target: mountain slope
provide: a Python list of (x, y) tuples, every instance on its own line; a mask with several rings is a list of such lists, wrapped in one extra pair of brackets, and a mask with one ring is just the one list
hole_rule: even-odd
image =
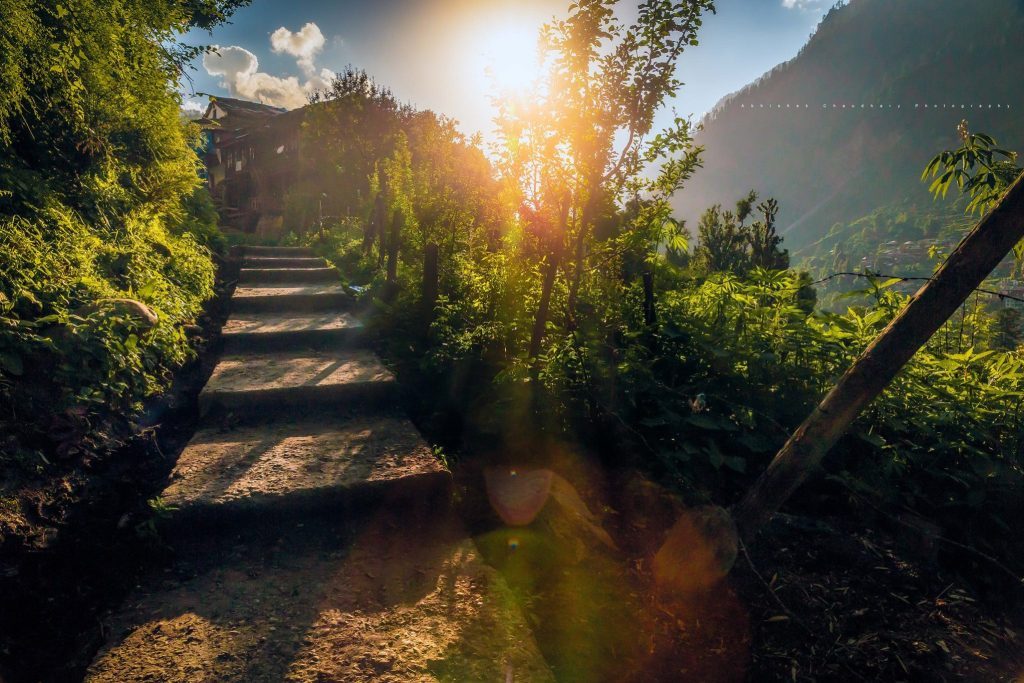
[(780, 220), (788, 247), (797, 252), (826, 235), (835, 223), (850, 223), (882, 205), (909, 201), (923, 207), (932, 203), (925, 184), (919, 180), (921, 170), (936, 151), (957, 146), (956, 124), (966, 118), (972, 130), (993, 134), (1003, 148), (1024, 151), (1024, 100), (1017, 75), (1024, 72), (1024, 0), (986, 0), (982, 3), (953, 0), (856, 0), (830, 11), (800, 53), (739, 92), (722, 100), (705, 121), (696, 141), (705, 146), (704, 167), (676, 197), (677, 212), (693, 226), (702, 209), (717, 202), (730, 205), (750, 188), (781, 201)]

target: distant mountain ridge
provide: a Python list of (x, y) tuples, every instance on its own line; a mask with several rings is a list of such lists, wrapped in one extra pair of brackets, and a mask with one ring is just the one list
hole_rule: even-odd
[(886, 204), (911, 202), (924, 207), (932, 201), (919, 176), (927, 161), (942, 149), (957, 147), (956, 124), (966, 118), (972, 130), (993, 134), (1003, 148), (1024, 152), (1024, 89), (1019, 80), (1024, 68), (1024, 0), (852, 0), (829, 11), (810, 40), (793, 59), (778, 66), (753, 83), (723, 99), (707, 117), (696, 141), (706, 147), (704, 166), (676, 197), (677, 213), (693, 227), (702, 210), (717, 202), (728, 206), (750, 189), (780, 200), (780, 224), (789, 248), (797, 252), (826, 235), (835, 223), (850, 223)]

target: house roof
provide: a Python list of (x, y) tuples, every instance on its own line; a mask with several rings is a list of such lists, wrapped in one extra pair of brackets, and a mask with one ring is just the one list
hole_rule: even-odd
[(210, 96), (210, 102), (202, 118), (197, 122), (204, 126), (222, 126), (221, 120), (228, 119), (228, 128), (247, 127), (272, 119), (287, 112), (284, 108), (233, 98)]
[(210, 96), (211, 103), (215, 103), (227, 113), (247, 113), (252, 114), (275, 115), (281, 114), (287, 111), (285, 108), (233, 98), (214, 96)]

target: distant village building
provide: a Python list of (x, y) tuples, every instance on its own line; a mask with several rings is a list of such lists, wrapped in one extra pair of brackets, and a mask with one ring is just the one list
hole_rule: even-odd
[(1018, 299), (1024, 299), (1024, 281), (1016, 280), (1005, 280), (1000, 283), (998, 293), (1004, 297), (1014, 297), (1012, 298), (1002, 298), (1003, 305), (1008, 308), (1012, 308), (1024, 312), (1024, 302)]
[(304, 109), (288, 111), (282, 108), (225, 97), (212, 98), (203, 118), (199, 122), (204, 128), (204, 157), (208, 187), (220, 214), (223, 225), (244, 232), (262, 235), (279, 235), (283, 228), (284, 200), (288, 189), (297, 179), (299, 169), (300, 135)]

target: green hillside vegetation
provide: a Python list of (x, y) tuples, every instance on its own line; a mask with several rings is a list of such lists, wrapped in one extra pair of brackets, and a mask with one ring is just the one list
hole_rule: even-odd
[[(720, 103), (706, 119), (695, 140), (706, 147), (703, 169), (676, 198), (675, 207), (691, 226), (707, 205), (731, 201), (753, 187), (781, 202), (780, 230), (792, 252), (803, 258), (823, 256), (831, 247), (831, 240), (818, 244), (837, 224), (848, 225), (886, 205), (921, 213), (934, 209), (926, 186), (919, 182), (920, 171), (937, 150), (955, 147), (957, 124), (966, 117), (972, 130), (991, 131), (1007, 149), (1024, 149), (1024, 110), (1015, 83), (1005, 75), (1024, 69), (1024, 57), (1018, 47), (1024, 24), (1024, 6), (1016, 0), (994, 0), (975, 7), (953, 0), (853, 0), (828, 12), (812, 37), (796, 57)], [(882, 242), (898, 238), (885, 235)]]
[(53, 460), (85, 453), (121, 434), (145, 397), (167, 386), (171, 372), (192, 353), (182, 325), (192, 322), (213, 292), (214, 267), (209, 246), (217, 242), (216, 215), (200, 188), (197, 127), (181, 123), (176, 85), (183, 66), (197, 51), (177, 43), (177, 37), (191, 27), (211, 27), (245, 1), (186, 0), (155, 4), (141, 0), (44, 2), (0, 1), (0, 209), (0, 460), (33, 469)]

